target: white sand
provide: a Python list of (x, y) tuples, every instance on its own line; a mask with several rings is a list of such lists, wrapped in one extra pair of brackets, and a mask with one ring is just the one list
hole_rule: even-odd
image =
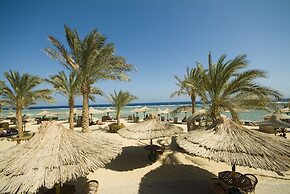
[[(210, 177), (214, 177), (221, 171), (230, 170), (231, 166), (221, 162), (219, 163), (202, 158), (191, 156), (183, 152), (174, 146), (170, 150), (171, 138), (163, 138), (153, 141), (157, 143), (167, 146), (167, 148), (161, 157), (154, 163), (150, 163), (147, 157), (147, 153), (143, 148), (149, 141), (144, 141), (128, 140), (121, 137), (117, 134), (106, 133), (105, 129), (108, 124), (91, 126), (92, 133), (102, 127), (103, 135), (117, 139), (123, 143), (123, 152), (114, 160), (109, 164), (88, 175), (87, 179), (94, 179), (99, 181), (99, 187), (98, 194), (162, 194), (160, 193), (169, 194), (174, 193), (183, 194), (192, 193), (196, 194), (209, 193), (209, 188), (211, 184)], [(261, 170), (257, 170), (250, 168), (238, 166), (236, 170), (242, 173), (251, 173), (256, 175), (259, 181), (256, 187), (256, 194), (290, 194), (290, 171), (283, 173), (284, 177), (274, 172)], [(4, 151), (10, 147), (16, 144), (16, 142), (12, 142), (2, 138), (0, 142), (0, 151)], [(34, 123), (28, 123), (26, 129), (36, 133), (39, 126)], [(83, 185), (80, 184), (77, 189), (79, 194), (81, 193)], [(5, 152), (1, 152), (0, 157), (5, 157)], [(68, 122), (61, 122), (63, 125), (68, 126)], [(80, 131), (82, 128), (76, 128), (76, 131)], [(185, 130), (187, 125), (178, 125), (184, 127)]]

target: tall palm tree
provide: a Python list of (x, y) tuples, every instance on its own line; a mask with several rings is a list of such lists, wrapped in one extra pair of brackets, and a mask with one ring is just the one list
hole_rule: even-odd
[(1, 98), (4, 103), (15, 107), (16, 111), (16, 125), (18, 129), (20, 138), (23, 136), (22, 119), (22, 110), (23, 108), (33, 104), (37, 101), (42, 100), (49, 102), (52, 102), (51, 91), (47, 89), (34, 89), (44, 82), (41, 78), (28, 74), (20, 75), (18, 71), (10, 71), (8, 72), (3, 72), (6, 78), (10, 85), (10, 87), (5, 84), (2, 91)]
[(137, 98), (137, 97), (133, 95), (128, 92), (124, 92), (121, 90), (118, 92), (114, 91), (114, 93), (109, 95), (108, 99), (112, 102), (111, 103), (115, 106), (116, 110), (117, 124), (120, 125), (120, 121), (121, 111), (124, 107), (125, 106), (134, 100), (138, 99)]
[(194, 114), (195, 110), (195, 105), (197, 96), (199, 96), (202, 98), (203, 98), (204, 90), (202, 86), (202, 81), (201, 76), (204, 72), (205, 71), (202, 65), (198, 64), (197, 65), (195, 68), (191, 68), (187, 67), (187, 69), (186, 74), (185, 74), (183, 79), (179, 78), (180, 77), (175, 76), (175, 78), (177, 81), (176, 85), (179, 87), (179, 90), (171, 94), (171, 97), (183, 95), (187, 95), (190, 97), (191, 101), (192, 114)]
[(217, 121), (223, 111), (228, 110), (231, 114), (234, 121), (239, 122), (238, 113), (239, 110), (252, 109), (265, 109), (274, 98), (279, 98), (282, 96), (279, 92), (268, 87), (263, 86), (256, 81), (259, 78), (265, 78), (266, 76), (265, 72), (258, 70), (243, 70), (248, 66), (248, 62), (246, 59), (246, 55), (240, 55), (231, 60), (226, 61), (226, 55), (221, 56), (215, 65), (212, 61), (211, 54), (208, 55), (208, 72), (202, 76), (203, 85), (205, 88), (204, 101), (210, 105), (209, 108), (210, 116), (213, 121)]
[(67, 50), (62, 43), (52, 36), (48, 36), (53, 47), (46, 48), (45, 51), (51, 58), (56, 59), (63, 65), (71, 71), (76, 71), (77, 78), (80, 83), (81, 92), (83, 97), (83, 109), (82, 114), (83, 118), (82, 129), (84, 132), (89, 130), (89, 95), (91, 92), (92, 85), (100, 80), (121, 80), (128, 81), (129, 78), (126, 73), (133, 70), (133, 66), (126, 63), (125, 58), (120, 56), (115, 55), (115, 46), (111, 43), (107, 43), (104, 36), (95, 30), (94, 30), (83, 39), (81, 39), (77, 31), (65, 26), (66, 39), (68, 44)]
[[(5, 82), (1, 80), (0, 81), (0, 96), (3, 92), (3, 87), (5, 86)], [(2, 111), (3, 103), (0, 98), (0, 114)]]
[(74, 128), (74, 107), (75, 103), (74, 99), (76, 95), (81, 95), (79, 85), (76, 79), (76, 75), (75, 72), (71, 72), (68, 78), (64, 71), (62, 71), (57, 74), (57, 75), (50, 76), (50, 78), (45, 80), (49, 83), (52, 84), (54, 88), (58, 93), (67, 98), (69, 107), (69, 127), (72, 131)]

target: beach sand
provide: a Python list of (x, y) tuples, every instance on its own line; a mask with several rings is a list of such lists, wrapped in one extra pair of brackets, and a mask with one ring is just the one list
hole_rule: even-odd
[[(166, 147), (165, 151), (156, 162), (150, 162), (147, 157), (147, 152), (142, 148), (150, 142), (148, 141), (127, 140), (117, 134), (107, 133), (105, 129), (108, 123), (104, 125), (95, 125), (90, 127), (92, 132), (99, 131), (104, 135), (122, 142), (123, 146), (123, 150), (121, 154), (110, 163), (87, 176), (87, 178), (77, 183), (77, 193), (82, 193), (85, 181), (93, 179), (97, 180), (99, 184), (98, 194), (176, 194), (206, 194), (210, 193), (212, 184), (211, 178), (217, 177), (218, 172), (227, 170), (231, 170), (231, 166), (225, 163), (212, 161), (198, 157), (194, 157), (184, 152), (175, 145), (174, 138), (161, 138), (153, 141), (153, 143), (163, 145)], [(284, 173), (280, 175), (274, 172), (237, 166), (237, 171), (243, 173), (250, 173), (256, 175), (259, 181), (256, 187), (256, 194), (290, 194), (290, 171)], [(16, 145), (16, 141), (9, 141), (2, 138), (0, 142), (0, 151), (4, 151), (10, 147)], [(37, 133), (39, 125), (34, 122), (28, 123), (26, 129)], [(68, 122), (60, 121), (64, 126), (68, 126)], [(183, 127), (186, 132), (186, 125), (178, 125)], [(81, 128), (76, 128), (75, 131), (81, 131)], [(0, 157), (5, 157), (5, 152), (0, 152), (4, 154)], [(127, 125), (132, 124), (123, 121)]]

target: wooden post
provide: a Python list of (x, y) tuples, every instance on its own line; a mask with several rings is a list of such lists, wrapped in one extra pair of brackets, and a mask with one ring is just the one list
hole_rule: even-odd
[(60, 190), (60, 184), (55, 184), (55, 188), (56, 194), (60, 194), (61, 192), (60, 193), (61, 188)]
[(236, 166), (237, 165), (233, 164), (232, 169), (232, 178), (234, 179), (236, 176)]

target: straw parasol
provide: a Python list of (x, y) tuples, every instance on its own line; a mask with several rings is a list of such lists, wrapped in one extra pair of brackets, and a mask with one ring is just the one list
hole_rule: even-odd
[(108, 106), (108, 108), (103, 111), (103, 112), (107, 113), (107, 115), (108, 117), (110, 112), (115, 112), (117, 110), (110, 109)]
[(45, 110), (43, 111), (42, 111), (34, 115), (41, 116), (51, 116), (55, 115), (55, 113)]
[(239, 125), (227, 118), (221, 118), (219, 123), (208, 129), (202, 129), (191, 131), (189, 133), (180, 135), (177, 139), (177, 144), (188, 152), (194, 155), (218, 161), (225, 162), (231, 165), (235, 166), (235, 164), (242, 166), (246, 166), (268, 170), (277, 171), (285, 171), (289, 170), (290, 156), (290, 142), (283, 138), (275, 137), (270, 137), (263, 133), (245, 128)]
[(85, 176), (89, 173), (103, 166), (118, 155), (121, 151), (121, 146), (118, 142), (102, 137), (98, 134), (84, 134), (71, 131), (58, 124), (50, 122), (45, 122), (40, 128), (39, 133), (35, 134), (28, 142), (14, 146), (1, 154), (6, 157), (0, 157), (0, 193), (35, 193), (41, 187), (51, 188), (56, 184), (62, 184), (70, 180), (76, 179), (78, 177)]
[(272, 119), (270, 118), (275, 117), (279, 119), (280, 120), (290, 120), (290, 116), (286, 114), (275, 112), (277, 113), (269, 114), (265, 115), (264, 118), (265, 120)]
[(93, 108), (94, 107), (90, 107), (89, 109), (89, 113), (92, 114), (101, 114), (105, 112), (105, 111)]
[(203, 117), (204, 116), (206, 116), (207, 112), (205, 109), (202, 109), (195, 112), (195, 113), (188, 117), (186, 121), (187, 121), (187, 129), (189, 132), (192, 128), (193, 130), (195, 126), (201, 125), (201, 122), (199, 121), (198, 125), (195, 124), (196, 120), (197, 120)]
[(163, 114), (163, 109), (162, 111), (160, 107), (157, 107), (156, 112), (155, 110), (156, 114)]
[[(282, 127), (286, 128), (290, 128), (290, 123), (288, 123), (280, 120), (284, 118), (285, 120), (285, 117), (280, 116), (283, 114), (272, 114), (274, 115), (270, 115), (272, 116), (267, 120), (262, 121), (254, 122), (256, 125), (265, 126)], [(288, 116), (287, 114), (286, 116)]]
[(139, 108), (136, 108), (131, 111), (129, 112), (136, 113), (137, 117), (139, 112), (140, 112)]
[(118, 132), (122, 137), (130, 139), (136, 139), (140, 140), (153, 139), (161, 137), (165, 137), (174, 135), (182, 132), (184, 130), (180, 127), (178, 127), (167, 122), (162, 122), (155, 118), (151, 119), (149, 119), (133, 125), (128, 126), (119, 130), (118, 131)]
[(172, 112), (169, 108), (165, 108), (162, 112), (164, 114), (168, 114)]
[(285, 107), (287, 108), (280, 109), (281, 112), (286, 113), (290, 113), (290, 108), (289, 107)]
[(187, 122), (191, 123), (198, 119), (199, 119), (204, 116), (206, 116), (207, 112), (207, 110), (203, 109), (197, 111), (189, 117), (187, 118)]
[(82, 115), (82, 109), (78, 109), (74, 108), (74, 113), (78, 115)]

